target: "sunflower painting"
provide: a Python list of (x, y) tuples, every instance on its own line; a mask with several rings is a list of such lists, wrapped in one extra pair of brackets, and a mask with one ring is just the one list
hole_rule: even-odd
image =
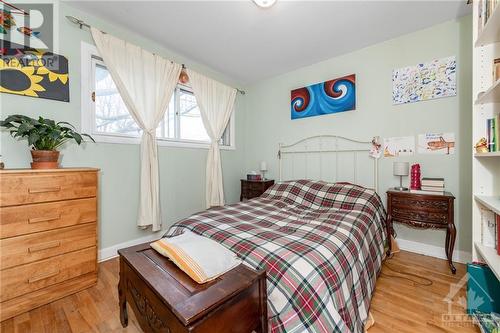
[(69, 90), (68, 61), (65, 57), (49, 52), (44, 52), (39, 50), (26, 48), (27, 49), (7, 49), (7, 51), (0, 55), (0, 92), (69, 102)]

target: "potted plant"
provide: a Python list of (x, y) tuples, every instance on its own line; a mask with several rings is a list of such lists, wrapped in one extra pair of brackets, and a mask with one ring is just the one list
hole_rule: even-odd
[(78, 133), (73, 125), (66, 122), (56, 122), (53, 120), (40, 117), (37, 119), (22, 115), (10, 115), (4, 120), (0, 122), (0, 126), (8, 130), (11, 136), (17, 139), (27, 139), (31, 149), (32, 160), (31, 167), (34, 169), (50, 169), (59, 167), (59, 154), (58, 148), (67, 142), (73, 140), (79, 145), (84, 141), (83, 136), (87, 137), (95, 143), (94, 139), (90, 135)]

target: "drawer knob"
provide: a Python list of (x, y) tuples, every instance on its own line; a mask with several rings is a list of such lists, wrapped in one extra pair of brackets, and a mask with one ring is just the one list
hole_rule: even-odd
[(50, 221), (59, 220), (61, 217), (60, 213), (59, 215), (55, 216), (44, 217), (30, 218), (28, 219), (28, 223), (30, 224), (35, 223), (46, 222)]
[(59, 187), (48, 187), (46, 188), (34, 188), (36, 189), (29, 188), (28, 191), (31, 194), (41, 193), (56, 192), (60, 191), (62, 189)]
[(28, 252), (31, 253), (40, 251), (53, 248), (58, 247), (62, 244), (61, 243), (60, 241), (52, 241), (54, 242), (50, 242), (42, 244), (41, 244), (34, 246), (28, 248)]
[(58, 275), (60, 271), (57, 268), (57, 270), (50, 272), (37, 275), (33, 276), (28, 279), (28, 283), (33, 283), (52, 277)]

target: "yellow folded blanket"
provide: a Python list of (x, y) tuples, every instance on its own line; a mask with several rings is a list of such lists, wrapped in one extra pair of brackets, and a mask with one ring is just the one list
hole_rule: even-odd
[(152, 248), (164, 256), (168, 258), (195, 281), (201, 284), (212, 280), (241, 264), (241, 260), (232, 252), (218, 243), (208, 238), (200, 236), (190, 231), (185, 231), (183, 234), (169, 238), (163, 238), (150, 244)]

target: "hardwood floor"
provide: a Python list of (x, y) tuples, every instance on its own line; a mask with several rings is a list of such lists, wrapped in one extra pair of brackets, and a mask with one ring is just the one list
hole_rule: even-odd
[[(451, 285), (460, 281), (466, 271), (466, 265), (457, 264), (457, 276), (451, 275), (446, 261), (402, 251), (386, 261), (381, 275), (377, 282), (376, 290), (372, 302), (371, 311), (375, 319), (375, 325), (369, 329), (369, 333), (410, 333), (420, 332), (431, 333), (435, 332), (476, 333), (480, 331), (475, 327), (448, 326), (442, 319), (448, 312), (448, 305), (444, 300), (450, 290)], [(63, 332), (81, 333), (86, 332), (141, 332), (132, 311), (129, 311), (129, 327), (122, 329), (119, 318), (117, 287), (119, 268), (118, 259), (113, 259), (100, 264), (98, 284), (96, 286), (0, 323), (0, 331), (5, 333), (16, 332), (44, 332), (48, 333)], [(405, 278), (399, 278), (395, 276), (406, 277), (394, 271), (402, 271), (424, 277), (432, 281), (432, 286), (417, 285)], [(465, 311), (457, 302), (461, 297), (465, 297), (465, 284), (454, 297), (451, 308), (453, 314), (461, 314)], [(415, 277), (409, 277), (415, 281), (425, 284), (427, 280)]]

